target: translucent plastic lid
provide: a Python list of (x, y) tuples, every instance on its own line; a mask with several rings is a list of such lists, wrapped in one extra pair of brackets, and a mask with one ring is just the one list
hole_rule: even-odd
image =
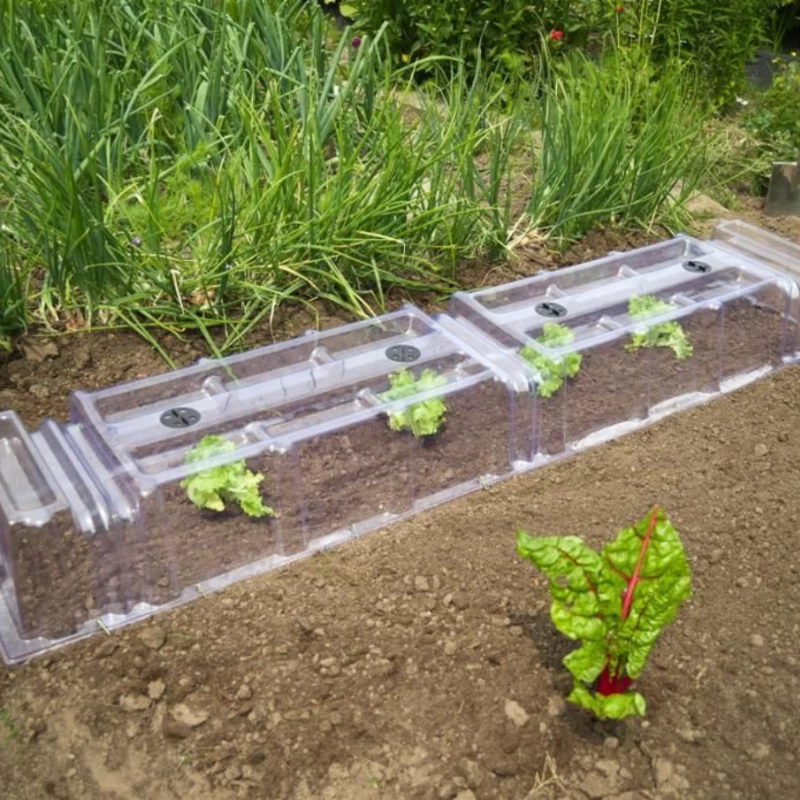
[[(647, 327), (678, 318), (703, 307), (711, 307), (745, 294), (755, 294), (768, 287), (774, 287), (776, 296), (796, 294), (795, 284), (779, 273), (745, 255), (717, 245), (682, 236), (669, 241), (631, 252), (618, 254), (552, 273), (545, 273), (504, 286), (455, 295), (452, 308), (456, 316), (467, 319), (510, 349), (526, 345), (555, 358), (617, 337), (622, 333), (636, 331), (643, 321), (631, 312), (631, 298), (654, 297), (664, 301), (665, 312), (647, 317)], [(547, 323), (560, 323), (572, 333), (563, 343), (542, 344), (542, 333)], [(778, 311), (783, 303), (778, 299)]]
[[(204, 361), (190, 368), (94, 392), (76, 392), (72, 402), (72, 417), (98, 438), (107, 452), (143, 487), (176, 479), (194, 469), (185, 465), (186, 453), (207, 434), (224, 435), (237, 449), (202, 466), (248, 457), (267, 448), (285, 451), (296, 441), (454, 391), (489, 378), (509, 382), (509, 376), (498, 365), (452, 333), (453, 322), (442, 323), (409, 306), (396, 313), (326, 332), (313, 332), (296, 339), (217, 361)], [(426, 369), (436, 373), (435, 385), (398, 400), (387, 398), (393, 375), (405, 368), (417, 376)]]

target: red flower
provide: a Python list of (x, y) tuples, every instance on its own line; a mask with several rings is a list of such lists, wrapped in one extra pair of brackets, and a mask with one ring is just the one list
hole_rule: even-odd
[(615, 7), (615, 13), (620, 14), (624, 12), (624, 7), (620, 5), (619, 5)]
[(555, 29), (550, 32), (550, 39), (553, 41), (559, 41), (563, 40), (564, 36), (564, 32), (560, 30)]
[(362, 41), (361, 37), (357, 36), (354, 36), (351, 41), (351, 46), (355, 49), (357, 49), (361, 47)]

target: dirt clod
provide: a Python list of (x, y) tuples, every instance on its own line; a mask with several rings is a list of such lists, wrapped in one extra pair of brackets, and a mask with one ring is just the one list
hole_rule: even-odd
[(171, 709), (170, 713), (175, 721), (190, 728), (194, 728), (199, 726), (206, 722), (210, 716), (208, 711), (203, 710), (193, 709), (185, 704), (178, 704)]
[(153, 650), (158, 650), (166, 643), (166, 633), (161, 627), (154, 625), (149, 625), (141, 630), (139, 637), (140, 641), (147, 647)]
[(522, 707), (519, 703), (513, 700), (506, 700), (504, 709), (506, 717), (508, 717), (515, 726), (522, 727), (526, 724), (530, 717), (530, 716)]
[(119, 705), (122, 710), (128, 712), (139, 712), (144, 711), (150, 708), (152, 702), (150, 697), (140, 694), (130, 693), (122, 695), (119, 699)]
[(148, 696), (153, 700), (159, 700), (164, 695), (166, 688), (164, 682), (160, 680), (156, 680), (149, 683), (148, 688)]

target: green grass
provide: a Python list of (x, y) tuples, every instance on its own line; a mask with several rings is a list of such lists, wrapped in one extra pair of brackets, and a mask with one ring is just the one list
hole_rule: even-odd
[[(246, 330), (283, 302), (324, 299), (362, 317), (383, 309), (392, 290), (449, 289), (460, 259), (504, 247), (508, 214), (496, 204), (511, 142), (506, 123), (488, 121), (493, 98), (455, 64), (447, 97), (425, 93), (419, 120), (410, 126), (392, 88), (414, 84), (411, 73), (393, 73), (384, 58), (380, 35), (354, 51), (347, 33), (332, 43), (320, 14), (307, 15), (301, 4), (270, 5), (242, 0), (220, 11), (216, 2), (173, 3), (144, 0), (23, 4), (1, 0), (0, 15), (0, 195), (7, 200), (0, 211), (5, 252), (15, 247), (24, 278), (18, 280), (7, 255), (0, 265), (0, 290), (12, 297), (2, 322), (10, 332), (26, 321), (17, 296), (27, 274), (38, 275), (36, 302), (41, 318), (55, 318), (64, 308), (82, 307), (94, 324), (118, 317), (144, 331), (153, 326), (225, 326), (221, 350), (237, 345)], [(477, 169), (474, 157), (491, 143), (493, 155), (487, 175)]]
[(20, 726), (7, 710), (0, 708), (0, 729), (4, 734), (4, 739), (5, 743), (22, 743), (22, 731)]
[[(679, 217), (667, 191), (679, 177), (690, 187), (703, 162), (697, 124), (687, 121), (689, 80), (653, 83), (629, 65), (612, 71), (569, 60), (541, 85), (513, 92), (495, 77), (467, 71), (458, 59), (434, 59), (398, 71), (389, 64), (381, 32), (354, 50), (349, 33), (333, 32), (318, 12), (303, 2), (127, 0), (0, 0), (0, 342), (21, 331), (30, 322), (54, 322), (77, 308), (90, 325), (129, 325), (158, 346), (153, 329), (200, 329), (214, 355), (241, 346), (248, 331), (282, 304), (324, 300), (362, 318), (381, 311), (395, 298), (422, 291), (449, 292), (457, 283), (459, 262), (472, 257), (500, 257), (526, 224), (557, 239), (570, 239), (600, 224), (646, 225)], [(511, 173), (528, 138), (541, 126), (543, 145), (534, 151), (532, 198), (524, 220), (512, 219)], [(440, 76), (421, 88), (415, 70)], [(419, 107), (411, 112), (402, 99), (412, 91)]]
[[(658, 222), (674, 229), (687, 221), (681, 203), (694, 191), (708, 167), (708, 151), (714, 144), (702, 127), (709, 116), (695, 98), (693, 74), (679, 64), (661, 69), (656, 77), (647, 58), (636, 57), (636, 51), (611, 50), (598, 64), (577, 54), (553, 66), (554, 75), (539, 100), (542, 134), (541, 154), (534, 165), (534, 185), (529, 211), (532, 228), (546, 231), (550, 236), (567, 241), (577, 238), (590, 229), (609, 224), (648, 229)], [(671, 195), (678, 181), (683, 185), (677, 201)]]

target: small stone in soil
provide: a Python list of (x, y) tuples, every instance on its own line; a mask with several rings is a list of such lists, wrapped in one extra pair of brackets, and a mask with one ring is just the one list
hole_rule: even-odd
[(762, 647), (766, 644), (763, 636), (759, 634), (752, 634), (749, 640), (751, 645), (754, 647)]
[(235, 696), (237, 700), (249, 700), (252, 696), (252, 691), (248, 684), (242, 684), (237, 691)]
[(771, 751), (769, 745), (762, 742), (747, 751), (750, 757), (755, 760), (761, 760), (765, 759), (769, 756)]
[(139, 637), (140, 641), (148, 648), (154, 650), (159, 650), (165, 644), (166, 638), (166, 634), (163, 629), (157, 626), (149, 626), (140, 632)]
[(754, 451), (754, 455), (759, 458), (761, 458), (765, 456), (769, 453), (769, 449), (766, 444), (760, 443), (755, 446)]
[(148, 688), (148, 696), (154, 700), (158, 700), (165, 694), (165, 685), (163, 681), (159, 680), (156, 680), (149, 683)]
[(524, 710), (520, 704), (513, 700), (506, 700), (504, 710), (505, 708), (505, 715), (510, 719), (512, 723), (518, 727), (523, 727), (527, 722), (529, 718), (528, 713)]
[(566, 709), (566, 703), (563, 697), (559, 695), (552, 695), (548, 700), (548, 715), (551, 717), (556, 717), (564, 713)]
[(171, 712), (172, 716), (176, 722), (183, 724), (191, 728), (197, 727), (207, 721), (209, 717), (209, 712), (202, 710), (194, 710), (183, 704), (178, 704), (172, 708)]
[(131, 693), (122, 695), (119, 699), (119, 705), (125, 712), (138, 712), (147, 710), (150, 706), (152, 701), (149, 697), (140, 694)]
[(688, 743), (694, 743), (702, 738), (702, 732), (694, 730), (687, 726), (677, 730), (677, 734), (679, 738)]

